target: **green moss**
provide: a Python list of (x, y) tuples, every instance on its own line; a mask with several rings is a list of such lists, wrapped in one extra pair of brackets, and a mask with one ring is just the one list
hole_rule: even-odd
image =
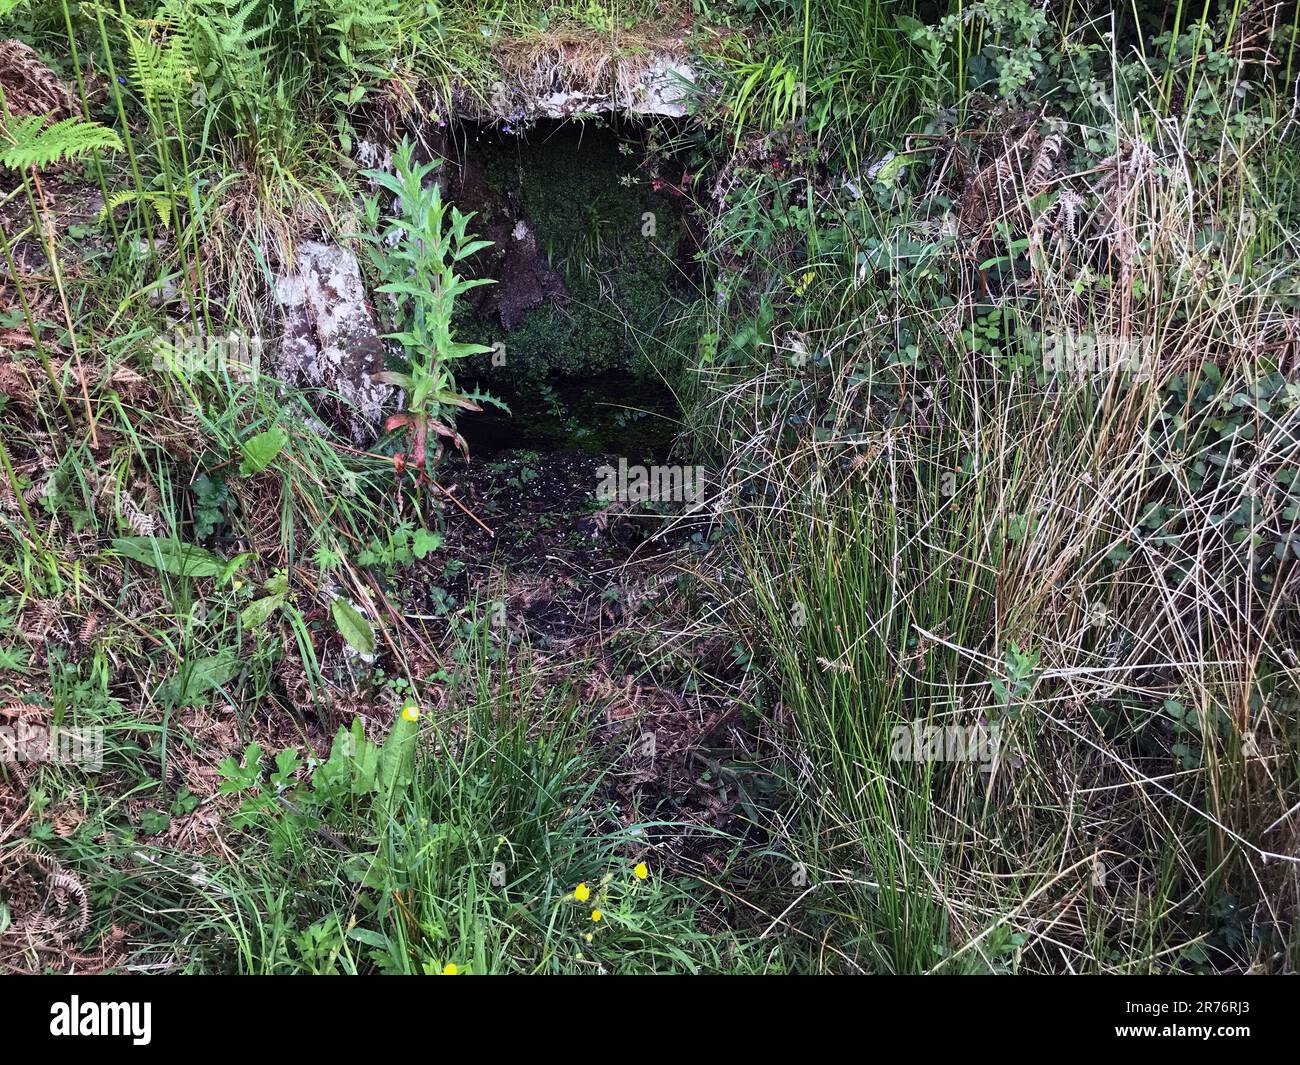
[(638, 168), (639, 150), (631, 141), (620, 151), (620, 138), (608, 129), (572, 124), (556, 128), (532, 130), (528, 137), (484, 134), (469, 147), (483, 167), (487, 182), (516, 200), (536, 231), (540, 248), (564, 280), (572, 297), (566, 306), (543, 305), (530, 311), (521, 325), (507, 332), (498, 322), (479, 321), (469, 326), (477, 341), (505, 343), (508, 356), (508, 375), (481, 360), (466, 368), (487, 383), (508, 377), (516, 390), (531, 382), (625, 370), (646, 378), (655, 364), (663, 369), (668, 359), (661, 343), (670, 307), (681, 227), (681, 204), (670, 193), (653, 191), (649, 177)]

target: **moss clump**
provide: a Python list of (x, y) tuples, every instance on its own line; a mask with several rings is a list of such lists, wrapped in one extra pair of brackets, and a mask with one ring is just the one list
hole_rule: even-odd
[(668, 192), (654, 190), (650, 178), (638, 168), (638, 149), (608, 129), (573, 124), (532, 130), (526, 137), (484, 132), (466, 148), (482, 169), (485, 180), (533, 226), (540, 250), (566, 283), (570, 297), (562, 306), (550, 301), (529, 311), (522, 322), (508, 331), (496, 320), (479, 320), (467, 326), (479, 342), (506, 344), (507, 365), (492, 367), (488, 358), (477, 359), (465, 368), (489, 387), (495, 382), (519, 390), (534, 382), (623, 370), (647, 377), (653, 365), (663, 368), (668, 358), (660, 345), (677, 274), (677, 255), (682, 232), (681, 202)]

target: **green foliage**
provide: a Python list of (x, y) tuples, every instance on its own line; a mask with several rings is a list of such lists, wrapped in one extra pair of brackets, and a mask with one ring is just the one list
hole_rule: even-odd
[[(813, 86), (795, 119), (782, 101), (797, 88), (801, 43), (792, 35), (762, 54), (726, 53), (723, 120), (738, 139), (727, 145), (707, 285), (694, 325), (703, 389), (702, 447), (720, 439), (740, 487), (735, 554), (770, 636), (736, 652), (738, 660), (780, 663), (771, 694), (797, 721), (796, 760), (811, 758), (828, 797), (808, 800), (789, 846), (800, 861), (842, 871), (847, 852), (870, 873), (826, 908), (812, 901), (805, 929), (819, 936), (852, 912), (855, 931), (839, 941), (860, 965), (878, 971), (994, 971), (1056, 965), (1001, 916), (1022, 904), (1021, 886), (983, 908), (989, 920), (955, 921), (948, 888), (968, 852), (975, 867), (1027, 868), (1090, 816), (1043, 781), (1122, 766), (1143, 781), (1144, 796), (1106, 811), (1149, 832), (1140, 860), (1158, 898), (1196, 900), (1153, 917), (1091, 883), (1086, 946), (1101, 971), (1152, 971), (1152, 945), (1204, 965), (1190, 945), (1214, 941), (1221, 966), (1249, 968), (1253, 951), (1295, 943), (1289, 927), (1242, 933), (1220, 897), (1269, 907), (1248, 806), (1260, 730), (1293, 762), (1298, 735), (1289, 652), (1296, 612), (1282, 582), (1300, 557), (1296, 487), (1297, 394), (1277, 365), (1281, 347), (1226, 339), (1269, 335), (1296, 310), (1296, 150), (1287, 143), (1292, 85), (1228, 46), (1235, 10), (1154, 41), (1118, 18), (1113, 38), (1076, 24), (1068, 35), (1041, 4), (965, 3), (946, 18), (899, 20), (913, 57), (907, 75), (929, 103), (880, 141), (895, 114), (872, 116), (869, 156), (849, 144), (850, 114), (829, 112), (835, 136), (821, 136)], [(981, 776), (968, 766), (891, 760), (881, 744), (897, 721), (996, 723), (1006, 741), (997, 766)], [(1072, 376), (1046, 370), (1046, 346), (1062, 327), (1130, 343), (1130, 362)], [(1030, 163), (1001, 153), (1005, 126), (1021, 122), (1060, 151), (1050, 190), (1017, 204), (1012, 173)], [(983, 240), (968, 222), (981, 172), (1003, 187)], [(1070, 217), (1048, 252), (1031, 252), (1059, 211)], [(1143, 949), (1113, 930), (1118, 909), (1142, 931)], [(806, 24), (846, 13), (848, 5), (811, 3)], [(1295, 803), (1296, 776), (1288, 770), (1288, 799), (1270, 807), (1269, 820)], [(754, 610), (737, 610), (737, 629), (752, 632)], [(958, 811), (966, 826), (950, 835), (940, 822)], [(1082, 728), (1074, 713), (1097, 694)], [(1172, 781), (1153, 801), (1150, 779)], [(985, 856), (980, 836), (1002, 841)]]
[(183, 663), (175, 674), (159, 688), (158, 697), (166, 704), (176, 709), (205, 704), (209, 701), (212, 692), (233, 680), (244, 667), (237, 657), (227, 652)]
[(240, 555), (228, 561), (201, 547), (158, 537), (138, 536), (113, 540), (113, 550), (137, 562), (177, 576), (212, 577), (227, 581), (248, 559), (248, 555)]
[(117, 212), (119, 208), (130, 204), (145, 208), (152, 213), (162, 227), (166, 229), (176, 229), (178, 224), (176, 205), (174, 197), (164, 192), (152, 191), (141, 191), (134, 189), (123, 189), (115, 192), (105, 201), (105, 205), (101, 210), (98, 220), (102, 222)]
[[(690, 898), (651, 868), (641, 880), (620, 850), (645, 830), (640, 825), (602, 837), (573, 806), (592, 803), (589, 756), (581, 753), (582, 715), (565, 684), (547, 684), (541, 705), (520, 712), (518, 678), (484, 670), (481, 647), (468, 647), (460, 682), (451, 689), (469, 727), (457, 737), (412, 710), (398, 714), (382, 744), (370, 740), (359, 722), (338, 731), (323, 761), (285, 747), (273, 758), (256, 742), (221, 764), (222, 792), (239, 797), (234, 844), (250, 854), (275, 854), (275, 868), (313, 889), (269, 896), (256, 885), (264, 861), (245, 864), (227, 897), (245, 927), (276, 926), (269, 939), (225, 934), (205, 949), (242, 971), (311, 972), (442, 972), (449, 962), (462, 972), (573, 971), (589, 958), (614, 971), (694, 971), (724, 967), (716, 941), (696, 928)], [(590, 881), (592, 888), (580, 902), (573, 894), (579, 881)]]
[(273, 462), (288, 442), (288, 435), (282, 428), (275, 426), (253, 436), (241, 445), (242, 457), (239, 472), (241, 477), (246, 477), (263, 471)]
[(268, 113), (276, 100), (275, 85), (283, 83), (274, 71), (271, 36), (276, 21), (275, 7), (257, 0), (214, 0), (201, 6), (191, 4), (186, 0), (170, 0), (173, 11), (179, 5), (186, 13), (193, 58), (203, 91), (196, 100), (204, 108), (205, 120), (221, 123), (231, 132), (241, 137), (257, 137), (261, 126), (268, 122)]
[(148, 22), (125, 22), (124, 29), (127, 45), (128, 68), (134, 85), (148, 105), (167, 117), (191, 91), (206, 62), (198, 47), (199, 35), (193, 31), (198, 24), (192, 6), (182, 0), (167, 0)]
[[(506, 345), (510, 386), (523, 393), (560, 380), (613, 372), (630, 373), (635, 378), (654, 379), (656, 370), (672, 375), (678, 361), (670, 328), (680, 280), (677, 258), (682, 237), (682, 200), (667, 189), (653, 190), (658, 179), (680, 184), (685, 161), (662, 164), (663, 175), (640, 172), (636, 152), (654, 148), (631, 140), (621, 152), (617, 138), (598, 129), (561, 129), (525, 143), (510, 135), (494, 141), (485, 136), (474, 148), (477, 162), (502, 195), (520, 204), (549, 263), (563, 278), (570, 297), (563, 307), (546, 303), (529, 311), (518, 326), (507, 331), (498, 322), (480, 323), (486, 339)], [(471, 364), (479, 379), (490, 382), (500, 375), (481, 357)]]
[(20, 116), (9, 118), (0, 133), (6, 143), (0, 149), (0, 165), (16, 170), (41, 169), (59, 162), (79, 160), (101, 151), (120, 151), (123, 143), (116, 132), (97, 123), (69, 117), (49, 125), (45, 116)]
[[(1288, 424), (1300, 416), (1300, 389), (1275, 370), (1253, 378), (1234, 375), (1226, 378), (1214, 363), (1205, 363), (1194, 372), (1173, 377), (1162, 396), (1163, 406), (1151, 427), (1153, 451), (1151, 489), (1144, 499), (1139, 521), (1120, 558), (1127, 558), (1135, 551), (1169, 548), (1203, 523), (1227, 538), (1258, 588), (1267, 591), (1300, 553), (1300, 443), (1288, 435), (1270, 442), (1259, 427), (1271, 423)], [(1259, 477), (1259, 455), (1266, 454), (1269, 476)], [(1185, 575), (1176, 571), (1172, 579), (1179, 584)]]
[(378, 80), (391, 75), (390, 62), (402, 44), (406, 24), (410, 26), (413, 5), (389, 2), (385, 0), (294, 0), (295, 18), (299, 25), (315, 33), (325, 46), (326, 54), (337, 60), (340, 70), (347, 71), (359, 80), (365, 78)]
[(1039, 660), (1039, 653), (1025, 651), (1013, 642), (1004, 655), (1003, 673), (990, 679), (990, 685), (1000, 713), (1014, 719), (1019, 715), (1021, 707), (1030, 699), (1034, 691)]
[(376, 291), (389, 295), (398, 330), (387, 335), (403, 346), (410, 369), (385, 375), (385, 380), (406, 390), (409, 411), (451, 423), (458, 409), (477, 409), (476, 404), (456, 391), (454, 362), (492, 349), (486, 346), (455, 340), (453, 321), (458, 297), (472, 288), (492, 283), (490, 279), (466, 279), (458, 275), (456, 265), (489, 245), (466, 231), (471, 217), (444, 203), (440, 186), (432, 177), (439, 164), (416, 164), (413, 143), (404, 138), (395, 155), (396, 175), (381, 171), (365, 171), (365, 175), (394, 197), (394, 215), (384, 220), (380, 193), (365, 198), (365, 229), (357, 236), (367, 244), (369, 258), (381, 283)]
[[(947, 15), (932, 27), (910, 17), (899, 20), (914, 42), (924, 49), (936, 70), (951, 56), (973, 55), (968, 67), (970, 80), (978, 87), (991, 80), (1002, 97), (1014, 100), (1032, 83), (1044, 56), (1041, 47), (1055, 36), (1046, 13), (1041, 6), (1028, 0), (982, 0), (962, 7), (958, 13)], [(971, 42), (987, 41), (983, 48), (978, 50)]]
[(362, 655), (373, 655), (377, 646), (374, 633), (369, 623), (356, 608), (342, 598), (336, 598), (331, 601), (331, 614), (339, 631), (350, 646)]
[[(17, 349), (1, 403), (5, 694), (72, 724), (105, 725), (111, 742), (101, 780), (52, 764), (28, 780), (19, 846), (51, 843), (94, 887), (87, 950), (124, 915), (148, 915), (135, 935), (183, 969), (251, 972), (674, 971), (815, 968), (961, 972), (1294, 969), (1297, 937), (1269, 870), (1297, 795), (1294, 567), (1300, 563), (1300, 392), (1288, 376), (1296, 310), (1297, 161), (1293, 133), (1294, 28), (1250, 37), (1255, 59), (1238, 54), (1244, 5), (1205, 22), (1139, 4), (1142, 37), (1117, 9), (1113, 38), (1029, 0), (985, 0), (895, 24), (928, 8), (832, 0), (695, 0), (693, 11), (739, 31), (709, 40), (717, 97), (700, 96), (698, 181), (554, 143), (502, 150), (506, 177), (574, 297), (567, 308), (538, 307), (506, 341), (512, 374), (536, 388), (559, 444), (601, 435), (548, 377), (651, 364), (668, 348), (677, 196), (644, 187), (654, 177), (706, 200), (712, 247), (682, 348), (699, 354), (693, 424), (740, 497), (717, 499), (715, 523), (693, 530), (688, 569), (716, 586), (704, 629), (643, 627), (647, 642), (706, 646), (683, 691), (719, 686), (733, 737), (756, 721), (765, 761), (789, 777), (778, 816), (704, 749), (683, 752), (719, 797), (739, 789), (747, 835), (725, 909), (693, 880), (631, 875), (629, 859), (681, 829), (607, 797), (608, 748), (572, 660), (555, 669), (460, 603), (455, 535), (416, 527), (388, 462), (328, 436), (278, 429), (313, 416), (301, 392), (260, 382), (144, 374), (135, 354), (176, 315), (150, 301), (179, 283), (195, 323), (238, 304), (208, 284), (210, 263), (240, 261), (256, 293), (292, 243), (355, 194), (355, 133), (445, 109), (449, 85), (490, 86), (491, 49), (510, 32), (608, 35), (653, 4), (308, 0), (173, 0), (69, 8), (80, 53), (50, 49), (59, 76), (106, 83), (118, 128), (7, 121), (0, 161), (19, 169), (87, 158), (117, 238), (69, 272), (57, 328), (25, 288), (2, 324), (61, 351)], [(471, 406), (452, 370), (486, 346), (464, 343), (463, 258), (483, 249), (404, 144), (396, 176), (372, 173), (364, 239), (407, 364), (396, 376), (425, 424)], [(1008, 112), (1040, 105), (1078, 184), (1077, 226), (1030, 251), (1061, 202), (1055, 188), (997, 225), (991, 248), (961, 233), (960, 200)], [(240, 806), (221, 836), (236, 862), (141, 839), (223, 807), (169, 786), (178, 749), (210, 743), (212, 718), (240, 733), (219, 775)], [(1044, 346), (1060, 322), (1105, 330), (1109, 308), (1160, 342), (1151, 380), (1047, 373)], [(421, 617), (456, 635), (435, 674), (396, 624), (382, 642), (362, 609), (371, 579), (417, 563), (436, 581)], [(889, 759), (889, 729), (918, 720), (990, 721), (1008, 730), (1007, 757), (984, 770)], [(436, 687), (435, 713), (396, 719), (383, 742), (354, 722), (320, 751), (279, 738), (354, 700), (373, 706)], [(35, 5), (21, 27), (40, 45), (63, 33), (61, 6)], [(93, 444), (60, 395), (79, 388), (101, 425)], [(501, 480), (533, 493), (548, 466), (522, 457)], [(611, 581), (597, 607), (630, 612), (638, 591)], [(129, 501), (156, 535), (114, 538)], [(624, 451), (637, 425), (629, 413), (615, 423)], [(658, 214), (658, 241), (641, 231), (645, 210)]]
[(357, 555), (357, 561), (363, 566), (380, 566), (389, 568), (399, 565), (408, 565), (417, 560), (422, 560), (441, 547), (443, 540), (442, 534), (420, 527), (414, 527), (408, 522), (396, 522), (381, 533), (376, 534)]
[(371, 811), (380, 816), (371, 830), (383, 833), (383, 821), (411, 781), (418, 730), (418, 713), (409, 717), (405, 712), (395, 715), (387, 740), (377, 747), (368, 740), (359, 719), (349, 728), (341, 728), (334, 738), (329, 757), (313, 768), (303, 784), (300, 771), (305, 769), (296, 748), (282, 749), (274, 760), (274, 771), (267, 775), (261, 763), (265, 753), (257, 743), (247, 746), (241, 761), (227, 758), (219, 767), (222, 793), (246, 795), (232, 823), (239, 829), (268, 828), (273, 856), (280, 857), (290, 848), (299, 851), (307, 844), (306, 834), (359, 817), (365, 820)]

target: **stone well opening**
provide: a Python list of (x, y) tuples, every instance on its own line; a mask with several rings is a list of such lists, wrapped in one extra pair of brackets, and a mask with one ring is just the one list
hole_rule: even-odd
[(465, 263), (465, 273), (497, 282), (468, 292), (458, 325), (462, 339), (492, 346), (493, 353), (465, 360), (457, 368), (461, 390), (488, 393), (510, 407), (509, 415), (486, 404), (483, 414), (464, 414), (458, 423), (474, 454), (483, 457), (505, 448), (636, 454), (665, 453), (678, 428), (680, 411), (674, 393), (690, 341), (681, 322), (697, 290), (697, 228), (689, 208), (693, 193), (683, 148), (691, 134), (684, 126), (661, 119), (645, 125), (610, 115), (584, 120), (542, 119), (517, 132), (507, 123), (484, 125), (462, 122), (447, 139), (446, 191), (458, 208), (476, 213), (469, 229), (494, 244)]

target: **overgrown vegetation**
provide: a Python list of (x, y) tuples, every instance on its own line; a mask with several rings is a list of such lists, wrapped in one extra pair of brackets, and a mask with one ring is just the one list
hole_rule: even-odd
[[(1299, 958), (1300, 664), (1299, 660), (1300, 234), (1296, 5), (1262, 0), (1193, 12), (1181, 4), (867, 3), (845, 0), (625, 3), (201, 0), (108, 4), (0, 0), (0, 472), (0, 743), (46, 743), (52, 728), (92, 746), (92, 756), (0, 762), (0, 965), (9, 971), (365, 972), (1294, 972)], [(683, 406), (676, 460), (708, 466), (703, 499), (607, 501), (538, 454), (455, 457), (486, 399), (468, 380), (540, 394), (572, 451), (595, 431), (558, 400), (557, 369), (577, 378), (629, 367), (645, 381), (664, 375)], [(359, 251), (389, 405), (368, 439), (342, 435), (326, 412), (343, 400), (331, 379), (275, 380), (283, 291), (306, 241)], [(491, 220), (456, 198), (460, 119), (499, 127), (478, 160), (567, 289), (521, 318), (472, 314)], [(663, 55), (690, 62), (689, 118), (661, 125), (582, 110)], [(560, 92), (580, 100), (567, 126), (542, 137), (526, 104)], [(617, 421), (627, 440), (601, 452), (612, 468), (644, 461), (635, 400)], [(321, 365), (344, 364), (323, 337), (349, 283), (339, 271), (318, 301)], [(610, 122), (627, 153), (584, 162), (580, 130)], [(645, 211), (688, 243), (645, 240)]]
[(618, 148), (612, 135), (598, 128), (577, 131), (559, 130), (543, 134), (536, 145), (497, 144), (478, 149), (481, 165), (506, 185), (501, 194), (520, 203), (536, 226), (538, 241), (548, 261), (564, 281), (567, 296), (561, 307), (551, 302), (530, 311), (525, 321), (508, 329), (490, 320), (477, 328), (508, 346), (512, 387), (533, 387), (559, 377), (580, 377), (627, 369), (635, 376), (653, 378), (657, 366), (671, 362), (679, 347), (666, 345), (661, 334), (673, 329), (672, 304), (680, 304), (679, 287), (687, 289), (677, 257), (682, 239), (680, 174), (672, 190), (637, 164), (653, 148), (639, 147), (631, 137)]

